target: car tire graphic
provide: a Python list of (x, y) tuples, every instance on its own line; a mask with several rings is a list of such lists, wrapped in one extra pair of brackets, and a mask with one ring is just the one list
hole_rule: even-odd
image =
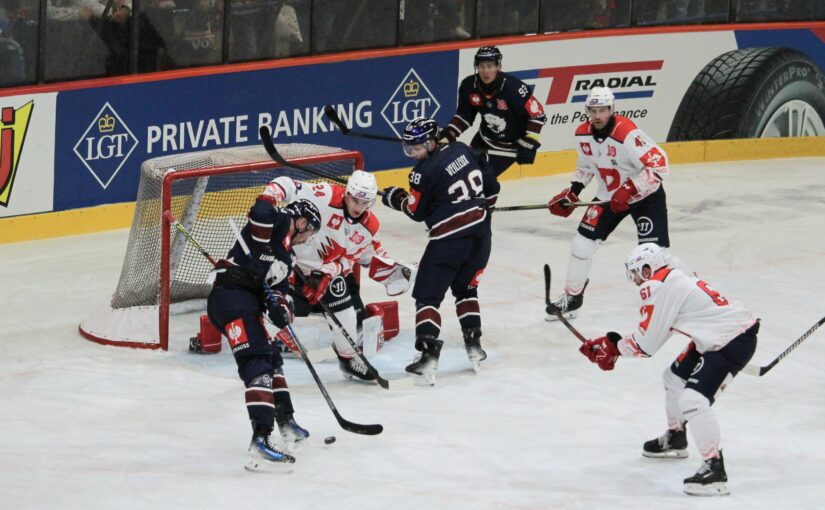
[(707, 64), (693, 80), (678, 108), (668, 135), (668, 141), (801, 136), (825, 136), (825, 78), (814, 62), (797, 50), (779, 47), (738, 49), (720, 55)]

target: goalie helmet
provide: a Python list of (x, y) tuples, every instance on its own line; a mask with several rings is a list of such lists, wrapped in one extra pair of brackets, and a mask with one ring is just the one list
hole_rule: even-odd
[(302, 217), (307, 220), (307, 225), (306, 229), (315, 232), (319, 231), (321, 227), (321, 216), (319, 210), (311, 201), (305, 199), (301, 199), (287, 205), (285, 209), (291, 216), (297, 220), (297, 218)]
[(478, 67), (481, 62), (494, 62), (500, 68), (503, 56), (499, 49), (495, 46), (483, 46), (478, 49), (474, 57), (474, 67)]
[(369, 201), (371, 206), (374, 202), (378, 191), (375, 175), (371, 173), (360, 170), (355, 170), (347, 181), (346, 192), (354, 198), (361, 200)]
[(405, 129), (403, 135), (403, 143), (404, 153), (408, 156), (412, 156), (412, 147), (426, 144), (431, 140), (436, 141), (439, 129), (436, 122), (426, 117), (419, 117), (410, 122)]
[(641, 281), (648, 280), (643, 275), (642, 271), (643, 267), (648, 266), (654, 272), (659, 269), (668, 265), (670, 261), (668, 250), (653, 243), (644, 243), (635, 247), (630, 253), (625, 263), (627, 277), (632, 282), (636, 282), (635, 276), (638, 275)]
[(609, 107), (611, 112), (613, 112), (615, 97), (610, 88), (604, 87), (593, 87), (589, 92), (587, 97), (585, 106), (588, 111), (592, 107), (606, 106)]

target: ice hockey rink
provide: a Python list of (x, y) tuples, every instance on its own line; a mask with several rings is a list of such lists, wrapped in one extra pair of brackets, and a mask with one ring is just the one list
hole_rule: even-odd
[[(544, 322), (543, 263), (550, 263), (554, 271), (553, 297), (560, 291), (578, 214), (562, 220), (541, 210), (496, 213), (493, 219), (493, 253), (480, 290), (485, 347), (490, 356), (477, 376), (467, 361), (451, 298), (442, 306), (444, 347), (436, 386), (390, 390), (345, 381), (333, 360), (315, 365), (340, 413), (351, 422), (384, 424), (381, 436), (359, 436), (340, 429), (303, 363), (292, 358), (284, 364), (299, 423), (312, 432), (290, 474), (249, 473), (243, 469), (250, 433), (240, 381), (230, 352), (207, 356), (187, 353), (187, 339), (195, 333), (197, 315), (174, 318), (170, 352), (150, 352), (99, 345), (81, 338), (76, 326), (113, 293), (121, 267), (129, 230), (0, 246), (0, 280), (2, 284), (2, 340), (0, 344), (0, 508), (13, 509), (416, 509), (663, 509), (822, 508), (822, 481), (825, 469), (825, 329), (816, 333), (762, 378), (741, 374), (716, 402), (731, 495), (723, 498), (696, 498), (682, 494), (682, 480), (697, 470), (701, 460), (692, 444), (688, 460), (655, 461), (641, 457), (641, 444), (666, 430), (661, 374), (687, 342), (676, 336), (652, 359), (620, 359), (614, 372), (602, 372), (576, 351), (580, 343), (561, 324)], [(765, 365), (825, 314), (822, 262), (825, 258), (825, 157), (674, 166), (667, 188), (672, 251), (725, 296), (742, 302), (763, 320), (754, 364)], [(637, 321), (636, 287), (626, 280), (622, 262), (636, 240), (631, 221), (626, 221), (597, 252), (582, 314), (573, 322), (586, 336), (602, 336), (608, 329), (626, 333)], [(398, 259), (416, 262), (426, 242), (424, 226), (377, 204), (385, 247)], [(403, 367), (413, 359), (413, 301), (401, 296), (401, 332), (372, 361), (386, 378), (403, 378)], [(569, 174), (504, 182), (499, 205), (542, 203), (567, 185)], [(362, 290), (366, 301), (386, 300), (382, 286), (366, 280)], [(331, 446), (321, 441), (332, 434), (338, 438)]]

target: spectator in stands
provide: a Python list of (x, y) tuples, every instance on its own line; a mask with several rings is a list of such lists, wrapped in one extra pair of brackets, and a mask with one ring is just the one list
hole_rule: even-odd
[(230, 21), (230, 60), (248, 60), (264, 58), (272, 56), (274, 52), (274, 34), (275, 22), (284, 5), (284, 0), (231, 0)]

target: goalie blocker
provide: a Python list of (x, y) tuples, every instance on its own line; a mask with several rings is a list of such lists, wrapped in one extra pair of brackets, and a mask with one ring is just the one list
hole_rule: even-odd
[[(365, 354), (369, 355), (377, 352), (382, 348), (384, 341), (388, 341), (398, 335), (399, 331), (398, 304), (396, 300), (366, 304), (365, 308), (366, 316), (362, 324), (362, 329), (360, 334)], [(205, 354), (212, 354), (221, 352), (221, 334), (211, 323), (206, 315), (201, 315), (200, 320), (200, 329), (196, 336), (190, 338), (189, 351), (194, 353)], [(292, 343), (290, 335), (284, 334), (280, 331), (275, 336), (294, 352), (298, 355), (298, 349)]]

